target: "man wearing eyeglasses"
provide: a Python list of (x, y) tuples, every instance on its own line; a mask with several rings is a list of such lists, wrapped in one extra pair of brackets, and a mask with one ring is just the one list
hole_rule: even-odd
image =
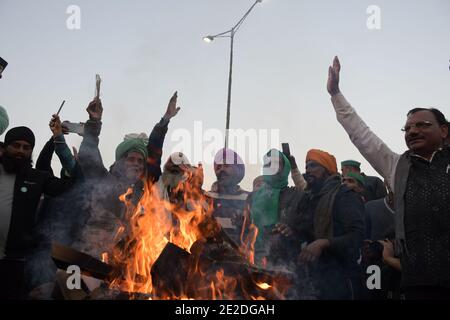
[(338, 120), (350, 136), (351, 140), (376, 171), (385, 178), (394, 192), (395, 216), (395, 230), (396, 234), (395, 249), (401, 260), (402, 276), (402, 285), (406, 299), (450, 299), (450, 147), (444, 143), (449, 133), (448, 122), (440, 111), (436, 109), (415, 108), (408, 112), (406, 123), (403, 129), (408, 150), (401, 155), (393, 152), (381, 139), (376, 136), (357, 114), (339, 90), (339, 81), (340, 63), (336, 56), (329, 70), (327, 89), (331, 96)]

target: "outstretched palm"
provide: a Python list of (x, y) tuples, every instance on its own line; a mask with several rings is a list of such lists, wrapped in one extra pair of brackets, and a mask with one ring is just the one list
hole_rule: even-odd
[(341, 67), (340, 64), (339, 60), (337, 56), (335, 56), (333, 61), (333, 65), (329, 67), (328, 80), (327, 85), (327, 89), (330, 95), (333, 96), (339, 93), (340, 93), (339, 84), (339, 75)]
[(165, 118), (169, 120), (175, 116), (178, 112), (180, 109), (180, 107), (177, 107), (177, 90), (173, 95), (170, 100), (165, 114), (164, 117)]

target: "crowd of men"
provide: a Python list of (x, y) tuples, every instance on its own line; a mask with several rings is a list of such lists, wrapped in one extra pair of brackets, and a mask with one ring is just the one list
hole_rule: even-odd
[[(109, 169), (104, 166), (98, 146), (101, 134), (103, 109), (101, 101), (97, 96), (87, 107), (88, 119), (84, 124), (82, 141), (78, 151), (71, 152), (63, 138), (67, 130), (57, 114), (53, 115), (49, 124), (52, 135), (40, 153), (34, 168), (32, 158), (36, 139), (31, 129), (23, 126), (7, 129), (9, 122), (6, 110), (0, 106), (0, 134), (5, 133), (0, 149), (0, 299), (29, 299), (35, 289), (54, 280), (55, 267), (50, 260), (50, 242), (57, 240), (99, 259), (110, 247), (124, 218), (125, 204), (118, 197), (129, 193), (128, 202), (136, 206), (143, 195), (145, 183), (156, 185), (160, 197), (174, 203), (185, 200), (178, 187), (182, 183), (200, 190), (213, 204), (213, 216), (230, 239), (239, 246), (243, 243), (243, 235), (251, 228), (257, 228), (255, 247), (255, 265), (270, 270), (282, 268), (295, 275), (295, 280), (286, 298), (294, 299), (308, 296), (317, 299), (450, 299), (450, 166), (449, 123), (442, 112), (433, 108), (414, 108), (407, 113), (403, 129), (407, 150), (402, 154), (396, 154), (367, 126), (339, 90), (340, 63), (336, 56), (329, 70), (327, 87), (337, 119), (361, 154), (384, 180), (361, 173), (361, 163), (351, 158), (338, 163), (333, 155), (323, 150), (312, 149), (307, 152), (303, 175), (294, 156), (275, 149), (269, 150), (264, 156), (263, 175), (254, 178), (252, 190), (243, 190), (239, 185), (245, 176), (245, 163), (235, 151), (225, 148), (218, 151), (214, 160), (215, 181), (208, 191), (203, 190), (203, 168), (192, 165), (183, 153), (176, 152), (162, 165), (163, 143), (171, 120), (178, 112), (176, 92), (171, 98), (165, 113), (149, 134), (128, 134), (116, 148), (115, 161)], [(368, 268), (375, 265), (381, 269), (381, 286), (370, 289)], [(59, 178), (53, 172), (51, 162), (54, 152), (60, 160), (62, 168)], [(42, 262), (39, 270), (33, 262), (37, 259)], [(293, 187), (288, 185), (289, 175), (295, 183)]]

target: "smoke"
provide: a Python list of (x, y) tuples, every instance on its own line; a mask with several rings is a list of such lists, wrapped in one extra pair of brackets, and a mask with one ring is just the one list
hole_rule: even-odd
[(56, 266), (51, 258), (51, 244), (54, 242), (69, 246), (74, 242), (86, 221), (90, 206), (89, 195), (89, 188), (86, 183), (81, 181), (74, 184), (68, 191), (57, 197), (49, 197), (45, 196), (37, 212), (37, 224), (34, 229), (33, 235), (34, 241), (37, 244), (33, 251), (27, 258), (27, 262), (25, 272), (25, 276), (29, 285), (29, 290), (46, 283), (55, 281)]

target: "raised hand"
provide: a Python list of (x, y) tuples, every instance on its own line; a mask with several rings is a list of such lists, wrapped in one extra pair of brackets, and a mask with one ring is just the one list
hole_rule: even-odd
[(59, 116), (57, 114), (53, 114), (52, 117), (52, 118), (49, 123), (50, 130), (52, 131), (53, 135), (54, 138), (63, 134), (63, 130)]
[(177, 102), (177, 91), (176, 91), (171, 98), (168, 105), (166, 112), (164, 116), (165, 119), (169, 120), (172, 118), (179, 112), (180, 109), (181, 108), (176, 106)]
[(102, 117), (102, 114), (103, 110), (101, 100), (98, 98), (94, 98), (94, 100), (90, 102), (86, 110), (88, 112), (90, 120), (93, 120), (100, 121)]
[(339, 93), (340, 93), (339, 84), (339, 75), (341, 67), (339, 60), (337, 56), (335, 56), (333, 61), (333, 65), (329, 67), (328, 80), (327, 85), (327, 89), (330, 95), (333, 96)]
[(295, 157), (292, 155), (291, 155), (287, 156), (287, 157), (290, 163), (291, 167), (291, 169), (295, 169), (299, 167), (297, 166), (296, 162)]

